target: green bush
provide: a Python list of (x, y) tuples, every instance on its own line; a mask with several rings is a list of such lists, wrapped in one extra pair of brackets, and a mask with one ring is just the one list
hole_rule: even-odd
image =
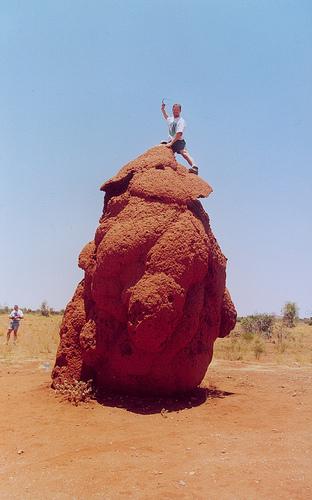
[(246, 317), (241, 320), (241, 327), (244, 335), (249, 334), (253, 334), (255, 333), (264, 335), (270, 338), (272, 334), (273, 327), (275, 319), (274, 315), (264, 314), (258, 314), (252, 315)]
[(282, 311), (283, 317), (283, 322), (284, 322), (286, 326), (291, 328), (295, 326), (295, 323), (298, 318), (298, 307), (296, 303), (292, 302), (286, 302), (284, 306)]
[(41, 315), (47, 317), (50, 315), (50, 310), (47, 302), (46, 300), (42, 302), (40, 309)]

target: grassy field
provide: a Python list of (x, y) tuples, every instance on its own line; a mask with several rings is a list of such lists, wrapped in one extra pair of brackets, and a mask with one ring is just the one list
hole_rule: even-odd
[(291, 328), (285, 328), (280, 320), (275, 322), (273, 330), (272, 337), (268, 339), (256, 333), (244, 333), (238, 322), (232, 333), (226, 338), (217, 340), (215, 344), (214, 353), (215, 358), (236, 361), (254, 361), (281, 364), (295, 364), (303, 365), (312, 364), (312, 327), (302, 321), (298, 321), (295, 327)]
[[(295, 327), (286, 329), (282, 325), (281, 321), (277, 321), (274, 326), (272, 337), (268, 340), (257, 334), (243, 333), (239, 322), (229, 337), (216, 340), (214, 351), (214, 358), (233, 361), (262, 362), (266, 363), (287, 364), (297, 363), (301, 365), (312, 364), (312, 326), (307, 325), (303, 321), (299, 321)], [(62, 318), (61, 314), (47, 317), (31, 313), (25, 315), (18, 333), (18, 344), (14, 346), (11, 338), (9, 346), (5, 346), (8, 317), (4, 314), (0, 314), (0, 359), (12, 360), (25, 359), (53, 360), (55, 355), (59, 340), (59, 330)]]
[(62, 318), (62, 315), (54, 315), (47, 317), (40, 315), (31, 313), (26, 314), (20, 325), (18, 332), (18, 341), (16, 346), (13, 345), (13, 334), (11, 334), (11, 339), (8, 346), (5, 345), (6, 339), (6, 334), (9, 323), (8, 317), (5, 313), (0, 315), (0, 358), (4, 359), (8, 361), (12, 360), (25, 359), (31, 360), (35, 359), (44, 360), (53, 360), (55, 355), (59, 340), (59, 330)]

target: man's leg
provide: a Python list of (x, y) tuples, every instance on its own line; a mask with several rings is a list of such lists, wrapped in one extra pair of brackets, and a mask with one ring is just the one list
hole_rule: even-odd
[(194, 174), (198, 175), (198, 168), (195, 164), (194, 160), (190, 155), (186, 149), (184, 149), (180, 152), (183, 157), (184, 157), (191, 167), (189, 170), (190, 173), (194, 173)]
[(7, 339), (6, 344), (8, 345), (10, 339), (10, 335), (12, 331), (13, 330), (9, 328), (7, 332)]
[(15, 329), (15, 327), (13, 331), (14, 333), (14, 344), (16, 344), (17, 340), (17, 334), (18, 328)]
[(191, 167), (195, 164), (193, 159), (188, 152), (187, 149), (183, 149), (180, 153), (183, 157), (189, 164)]

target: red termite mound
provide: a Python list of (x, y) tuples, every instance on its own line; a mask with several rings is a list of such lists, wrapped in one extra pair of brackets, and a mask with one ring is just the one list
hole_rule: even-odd
[(212, 190), (206, 182), (177, 163), (171, 151), (163, 145), (151, 149), (121, 169), (118, 174), (100, 188), (105, 192), (104, 209), (94, 240), (86, 245), (79, 256), (79, 265), (86, 273), (66, 309), (60, 331), (60, 343), (52, 376), (54, 386), (65, 381), (93, 379), (98, 389), (138, 394), (171, 394), (194, 389), (202, 380), (212, 357), (214, 340), (229, 334), (235, 325), (236, 313), (229, 294), (225, 287), (226, 261), (210, 228), (208, 217), (197, 198), (208, 196)]

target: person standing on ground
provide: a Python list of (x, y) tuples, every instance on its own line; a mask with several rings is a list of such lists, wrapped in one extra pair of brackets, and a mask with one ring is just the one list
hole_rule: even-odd
[(189, 172), (198, 175), (198, 168), (195, 164), (193, 159), (190, 155), (185, 147), (186, 143), (183, 137), (184, 130), (186, 125), (185, 121), (181, 115), (181, 105), (177, 103), (173, 105), (172, 110), (173, 116), (168, 116), (168, 115), (165, 109), (165, 104), (162, 100), (161, 111), (164, 118), (167, 122), (169, 130), (169, 134), (170, 138), (169, 142), (162, 142), (162, 144), (166, 144), (166, 147), (171, 148), (175, 154), (176, 153), (181, 154), (189, 164), (190, 166)]
[(8, 345), (12, 330), (14, 333), (14, 344), (16, 344), (17, 338), (17, 333), (21, 319), (23, 319), (23, 312), (19, 309), (18, 305), (14, 305), (14, 307), (9, 316), (10, 320), (10, 322), (9, 327), (7, 333), (7, 339), (6, 344)]

